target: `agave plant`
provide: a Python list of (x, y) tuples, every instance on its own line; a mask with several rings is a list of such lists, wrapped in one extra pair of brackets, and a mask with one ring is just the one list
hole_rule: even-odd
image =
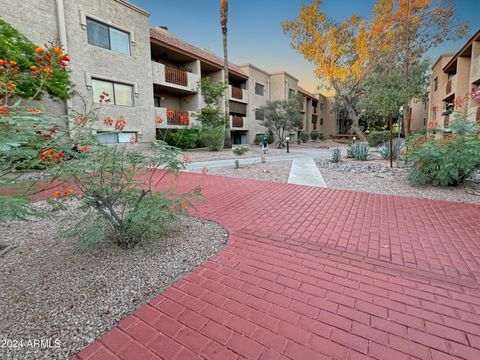
[[(403, 143), (402, 141), (397, 139), (393, 139), (392, 144), (392, 154), (393, 154), (392, 158), (396, 160), (398, 157), (403, 147)], [(390, 159), (390, 146), (389, 142), (384, 142), (379, 148), (379, 152), (383, 159), (387, 160)]]
[(338, 163), (341, 159), (341, 151), (338, 147), (332, 150), (332, 160), (334, 163)]

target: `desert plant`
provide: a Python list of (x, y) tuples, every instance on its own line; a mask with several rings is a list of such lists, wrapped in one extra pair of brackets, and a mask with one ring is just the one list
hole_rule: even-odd
[(320, 137), (320, 133), (316, 131), (314, 131), (310, 133), (310, 138), (313, 140), (311, 141), (315, 141), (318, 140)]
[(304, 143), (306, 143), (310, 138), (310, 133), (306, 132), (301, 132), (299, 135), (299, 140), (300, 140)]
[(352, 142), (347, 148), (347, 157), (355, 158), (355, 159), (363, 161), (366, 161), (368, 157), (369, 152), (369, 148), (367, 144), (358, 142)]
[(334, 163), (338, 163), (341, 159), (341, 151), (338, 147), (332, 150), (332, 160)]
[(244, 146), (239, 146), (241, 147), (236, 147), (232, 150), (235, 155), (238, 156), (243, 156), (249, 150), (248, 147)]
[[(397, 139), (393, 139), (392, 144), (392, 150), (393, 159), (398, 159), (398, 157), (403, 147), (403, 143), (402, 141)], [(379, 148), (379, 152), (383, 159), (387, 160), (390, 159), (390, 146), (389, 142), (384, 142)]]
[(444, 186), (455, 186), (460, 184), (467, 178), (480, 168), (480, 141), (475, 133), (476, 129), (476, 124), (468, 121), (465, 115), (460, 114), (452, 121), (451, 125), (460, 132), (449, 135), (447, 134), (440, 138), (434, 135), (429, 134), (424, 136), (412, 136), (407, 145), (406, 157), (408, 168), (408, 179), (412, 184), (417, 185), (430, 184)]

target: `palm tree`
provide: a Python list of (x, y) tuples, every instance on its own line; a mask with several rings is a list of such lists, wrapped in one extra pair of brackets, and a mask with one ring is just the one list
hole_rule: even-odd
[[(228, 0), (220, 0), (220, 22), (222, 30), (223, 38), (224, 67), (224, 75), (225, 83), (228, 84), (228, 61), (227, 38), (227, 31), (228, 9)], [(229, 117), (229, 98), (228, 93), (229, 89), (227, 86), (224, 98), (225, 102), (225, 114), (227, 122), (227, 127), (228, 129)], [(231, 146), (230, 141), (230, 133), (231, 132), (227, 131), (226, 140), (226, 144), (228, 147)]]

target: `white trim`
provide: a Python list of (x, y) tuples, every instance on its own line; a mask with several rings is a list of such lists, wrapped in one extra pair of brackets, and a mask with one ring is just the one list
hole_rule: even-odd
[[(80, 22), (82, 30), (87, 31), (87, 17), (104, 24), (125, 32), (129, 34), (129, 39), (131, 47), (136, 47), (135, 34), (134, 32), (105, 19), (84, 11), (85, 10), (79, 10), (80, 14)], [(130, 54), (131, 56), (131, 52), (130, 50)]]
[(133, 86), (133, 89), (135, 97), (139, 97), (139, 90), (138, 83), (129, 81), (122, 79), (117, 78), (115, 77), (107, 76), (85, 72), (85, 83), (87, 88), (91, 90), (92, 84), (92, 78), (121, 84), (129, 85)]

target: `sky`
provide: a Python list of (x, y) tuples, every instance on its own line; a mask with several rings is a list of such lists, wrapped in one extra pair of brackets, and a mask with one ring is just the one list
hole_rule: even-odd
[[(237, 65), (251, 63), (268, 72), (286, 71), (299, 79), (299, 85), (314, 93), (319, 83), (313, 72), (315, 67), (290, 47), (289, 38), (282, 32), (281, 21), (295, 19), (302, 4), (308, 0), (229, 0), (228, 37), (228, 50), (229, 60)], [(133, 3), (150, 12), (150, 26), (166, 25), (169, 31), (190, 44), (207, 49), (223, 57), (222, 36), (219, 21), (219, 0), (129, 0)], [(455, 18), (470, 24), (471, 28), (464, 40), (445, 42), (430, 50), (426, 55), (433, 63), (441, 53), (456, 52), (473, 33), (480, 29), (480, 0), (453, 0), (455, 7)], [(334, 19), (340, 20), (355, 14), (365, 18), (369, 17), (374, 0), (324, 0), (321, 6), (322, 11)]]

